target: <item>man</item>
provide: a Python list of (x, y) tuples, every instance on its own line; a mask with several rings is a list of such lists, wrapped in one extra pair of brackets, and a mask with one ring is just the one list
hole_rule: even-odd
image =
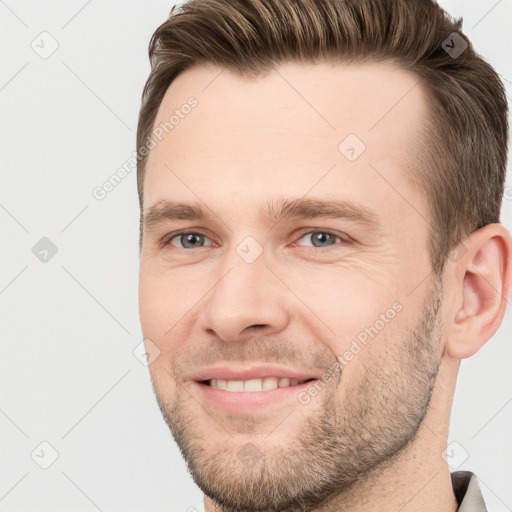
[(156, 399), (197, 485), (205, 494), (205, 511), (387, 511), (486, 511), (475, 476), (468, 472), (451, 473), (444, 457), (452, 402), (460, 360), (475, 354), (499, 327), (511, 292), (512, 236), (499, 222), (507, 153), (507, 105), (503, 87), (495, 71), (478, 56), (457, 23), (432, 0), (194, 0), (179, 6), (154, 34), (150, 46), (152, 69), (144, 91), (138, 129), (138, 182), (141, 212), (140, 316)]

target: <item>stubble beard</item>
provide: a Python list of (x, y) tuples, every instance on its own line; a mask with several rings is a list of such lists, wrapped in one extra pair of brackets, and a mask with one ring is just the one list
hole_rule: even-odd
[[(253, 415), (234, 417), (231, 431), (228, 426), (223, 441), (217, 445), (211, 445), (204, 418), (207, 413), (191, 398), (189, 392), (177, 385), (174, 403), (168, 403), (153, 383), (157, 402), (196, 484), (217, 506), (219, 512), (285, 512), (312, 511), (343, 496), (355, 484), (371, 477), (382, 467), (393, 462), (416, 438), (429, 406), (440, 363), (439, 346), (440, 342), (439, 315), (441, 300), (440, 283), (436, 280), (426, 300), (420, 321), (396, 344), (380, 336), (371, 342), (389, 344), (386, 363), (371, 354), (371, 344), (364, 349), (365, 356), (357, 382), (344, 382), (343, 377), (330, 383), (316, 399), (319, 405), (315, 411), (307, 416), (295, 433), (289, 429), (284, 436), (288, 443), (272, 443), (272, 435), (263, 435), (261, 430), (270, 429)], [(248, 446), (262, 455), (253, 466), (246, 465), (238, 454)], [(220, 426), (209, 416), (208, 422), (218, 433)]]

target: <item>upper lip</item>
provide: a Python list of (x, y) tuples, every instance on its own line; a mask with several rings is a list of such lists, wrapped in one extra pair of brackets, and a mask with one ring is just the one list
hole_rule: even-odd
[(203, 381), (213, 379), (220, 379), (236, 381), (244, 381), (254, 379), (262, 379), (268, 377), (276, 377), (302, 380), (315, 379), (319, 378), (311, 371), (299, 370), (282, 366), (270, 365), (262, 365), (247, 367), (239, 367), (223, 365), (214, 365), (216, 366), (203, 367), (194, 374), (193, 379), (197, 381)]

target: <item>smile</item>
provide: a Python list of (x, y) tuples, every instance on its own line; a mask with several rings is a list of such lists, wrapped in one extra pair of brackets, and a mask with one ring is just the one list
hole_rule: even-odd
[(303, 380), (278, 377), (268, 377), (264, 378), (259, 378), (242, 381), (238, 380), (210, 379), (204, 383), (214, 388), (220, 389), (233, 392), (253, 392), (270, 391), (279, 388), (292, 387), (314, 379), (309, 379)]

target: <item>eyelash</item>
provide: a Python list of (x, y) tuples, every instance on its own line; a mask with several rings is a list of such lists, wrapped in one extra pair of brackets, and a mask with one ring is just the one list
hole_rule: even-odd
[[(307, 235), (315, 233), (320, 233), (327, 234), (341, 240), (337, 243), (331, 246), (324, 247), (307, 246), (308, 248), (313, 249), (324, 249), (329, 247), (333, 247), (337, 245), (344, 244), (353, 244), (352, 240), (346, 236), (344, 237), (332, 231), (324, 229), (314, 229), (301, 234), (297, 241), (301, 239)], [(200, 231), (194, 230), (183, 230), (172, 234), (164, 239), (161, 244), (162, 247), (171, 246), (177, 249), (181, 249), (189, 251), (193, 249), (175, 247), (170, 244), (172, 240), (183, 235), (192, 234), (197, 234), (209, 238), (208, 236)], [(295, 242), (293, 244), (295, 247)], [(204, 247), (199, 247), (200, 249)]]

